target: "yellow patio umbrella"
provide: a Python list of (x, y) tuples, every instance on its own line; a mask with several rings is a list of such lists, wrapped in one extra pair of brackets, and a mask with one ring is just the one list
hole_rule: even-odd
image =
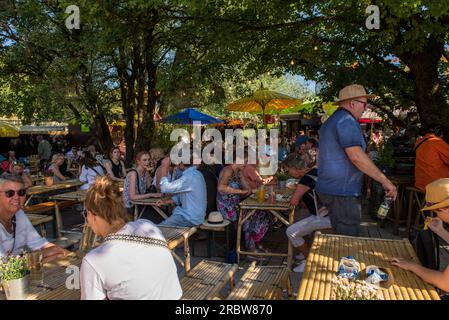
[(284, 94), (269, 90), (261, 86), (260, 89), (255, 91), (252, 96), (240, 99), (228, 105), (226, 109), (230, 111), (244, 112), (257, 113), (262, 113), (265, 124), (265, 114), (271, 114), (276, 113), (283, 109), (300, 105), (302, 102), (302, 100), (295, 98), (289, 96)]
[(19, 137), (19, 129), (15, 127), (15, 126), (4, 121), (0, 121), (0, 137), (9, 138), (15, 138)]

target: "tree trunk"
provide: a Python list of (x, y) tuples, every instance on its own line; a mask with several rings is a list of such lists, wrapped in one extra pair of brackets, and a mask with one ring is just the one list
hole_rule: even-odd
[(108, 156), (110, 152), (113, 147), (113, 143), (111, 135), (106, 119), (102, 113), (100, 113), (95, 115), (94, 120), (95, 127), (99, 138), (98, 142), (101, 149), (100, 152)]
[(138, 133), (136, 141), (136, 147), (139, 151), (144, 150), (149, 150), (152, 146), (152, 141), (154, 130), (154, 121), (153, 117), (156, 105), (157, 100), (156, 93), (156, 73), (157, 69), (156, 65), (151, 62), (147, 64), (148, 76), (148, 81), (147, 88), (148, 96), (146, 108), (143, 119), (142, 123), (138, 126)]
[(440, 124), (447, 127), (449, 111), (448, 106), (441, 93), (441, 88), (440, 81), (438, 77), (438, 65), (444, 50), (444, 43), (431, 37), (421, 52), (413, 53), (408, 52), (398, 55), (407, 65), (410, 69), (415, 85), (415, 100), (423, 128), (430, 128), (436, 124)]

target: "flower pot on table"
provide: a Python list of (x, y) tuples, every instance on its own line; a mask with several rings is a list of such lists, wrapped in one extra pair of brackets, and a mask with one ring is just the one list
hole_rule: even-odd
[(7, 300), (25, 300), (27, 297), (30, 284), (30, 278), (29, 274), (24, 277), (17, 279), (5, 281), (2, 282), (3, 287)]

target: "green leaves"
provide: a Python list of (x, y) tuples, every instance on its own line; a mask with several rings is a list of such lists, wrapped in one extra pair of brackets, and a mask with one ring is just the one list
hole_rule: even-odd
[(7, 281), (19, 279), (25, 277), (29, 272), (28, 261), (25, 256), (11, 256), (13, 255), (0, 259), (0, 279), (3, 281)]

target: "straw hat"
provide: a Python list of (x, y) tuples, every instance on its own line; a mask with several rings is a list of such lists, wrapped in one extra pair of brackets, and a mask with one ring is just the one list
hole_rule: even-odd
[(344, 101), (353, 100), (355, 99), (364, 97), (369, 98), (373, 98), (376, 96), (371, 94), (367, 94), (366, 90), (365, 89), (362, 85), (355, 84), (347, 86), (340, 90), (339, 95), (339, 99), (334, 102), (334, 104), (338, 104)]
[(208, 227), (224, 227), (228, 225), (229, 225), (230, 221), (228, 220), (224, 220), (222, 215), (220, 212), (216, 211), (213, 211), (209, 213), (207, 220), (201, 225)]
[(426, 192), (425, 196), (426, 200), (426, 206), (421, 210), (423, 211), (440, 209), (449, 206), (449, 178), (445, 178), (434, 181), (426, 186)]

